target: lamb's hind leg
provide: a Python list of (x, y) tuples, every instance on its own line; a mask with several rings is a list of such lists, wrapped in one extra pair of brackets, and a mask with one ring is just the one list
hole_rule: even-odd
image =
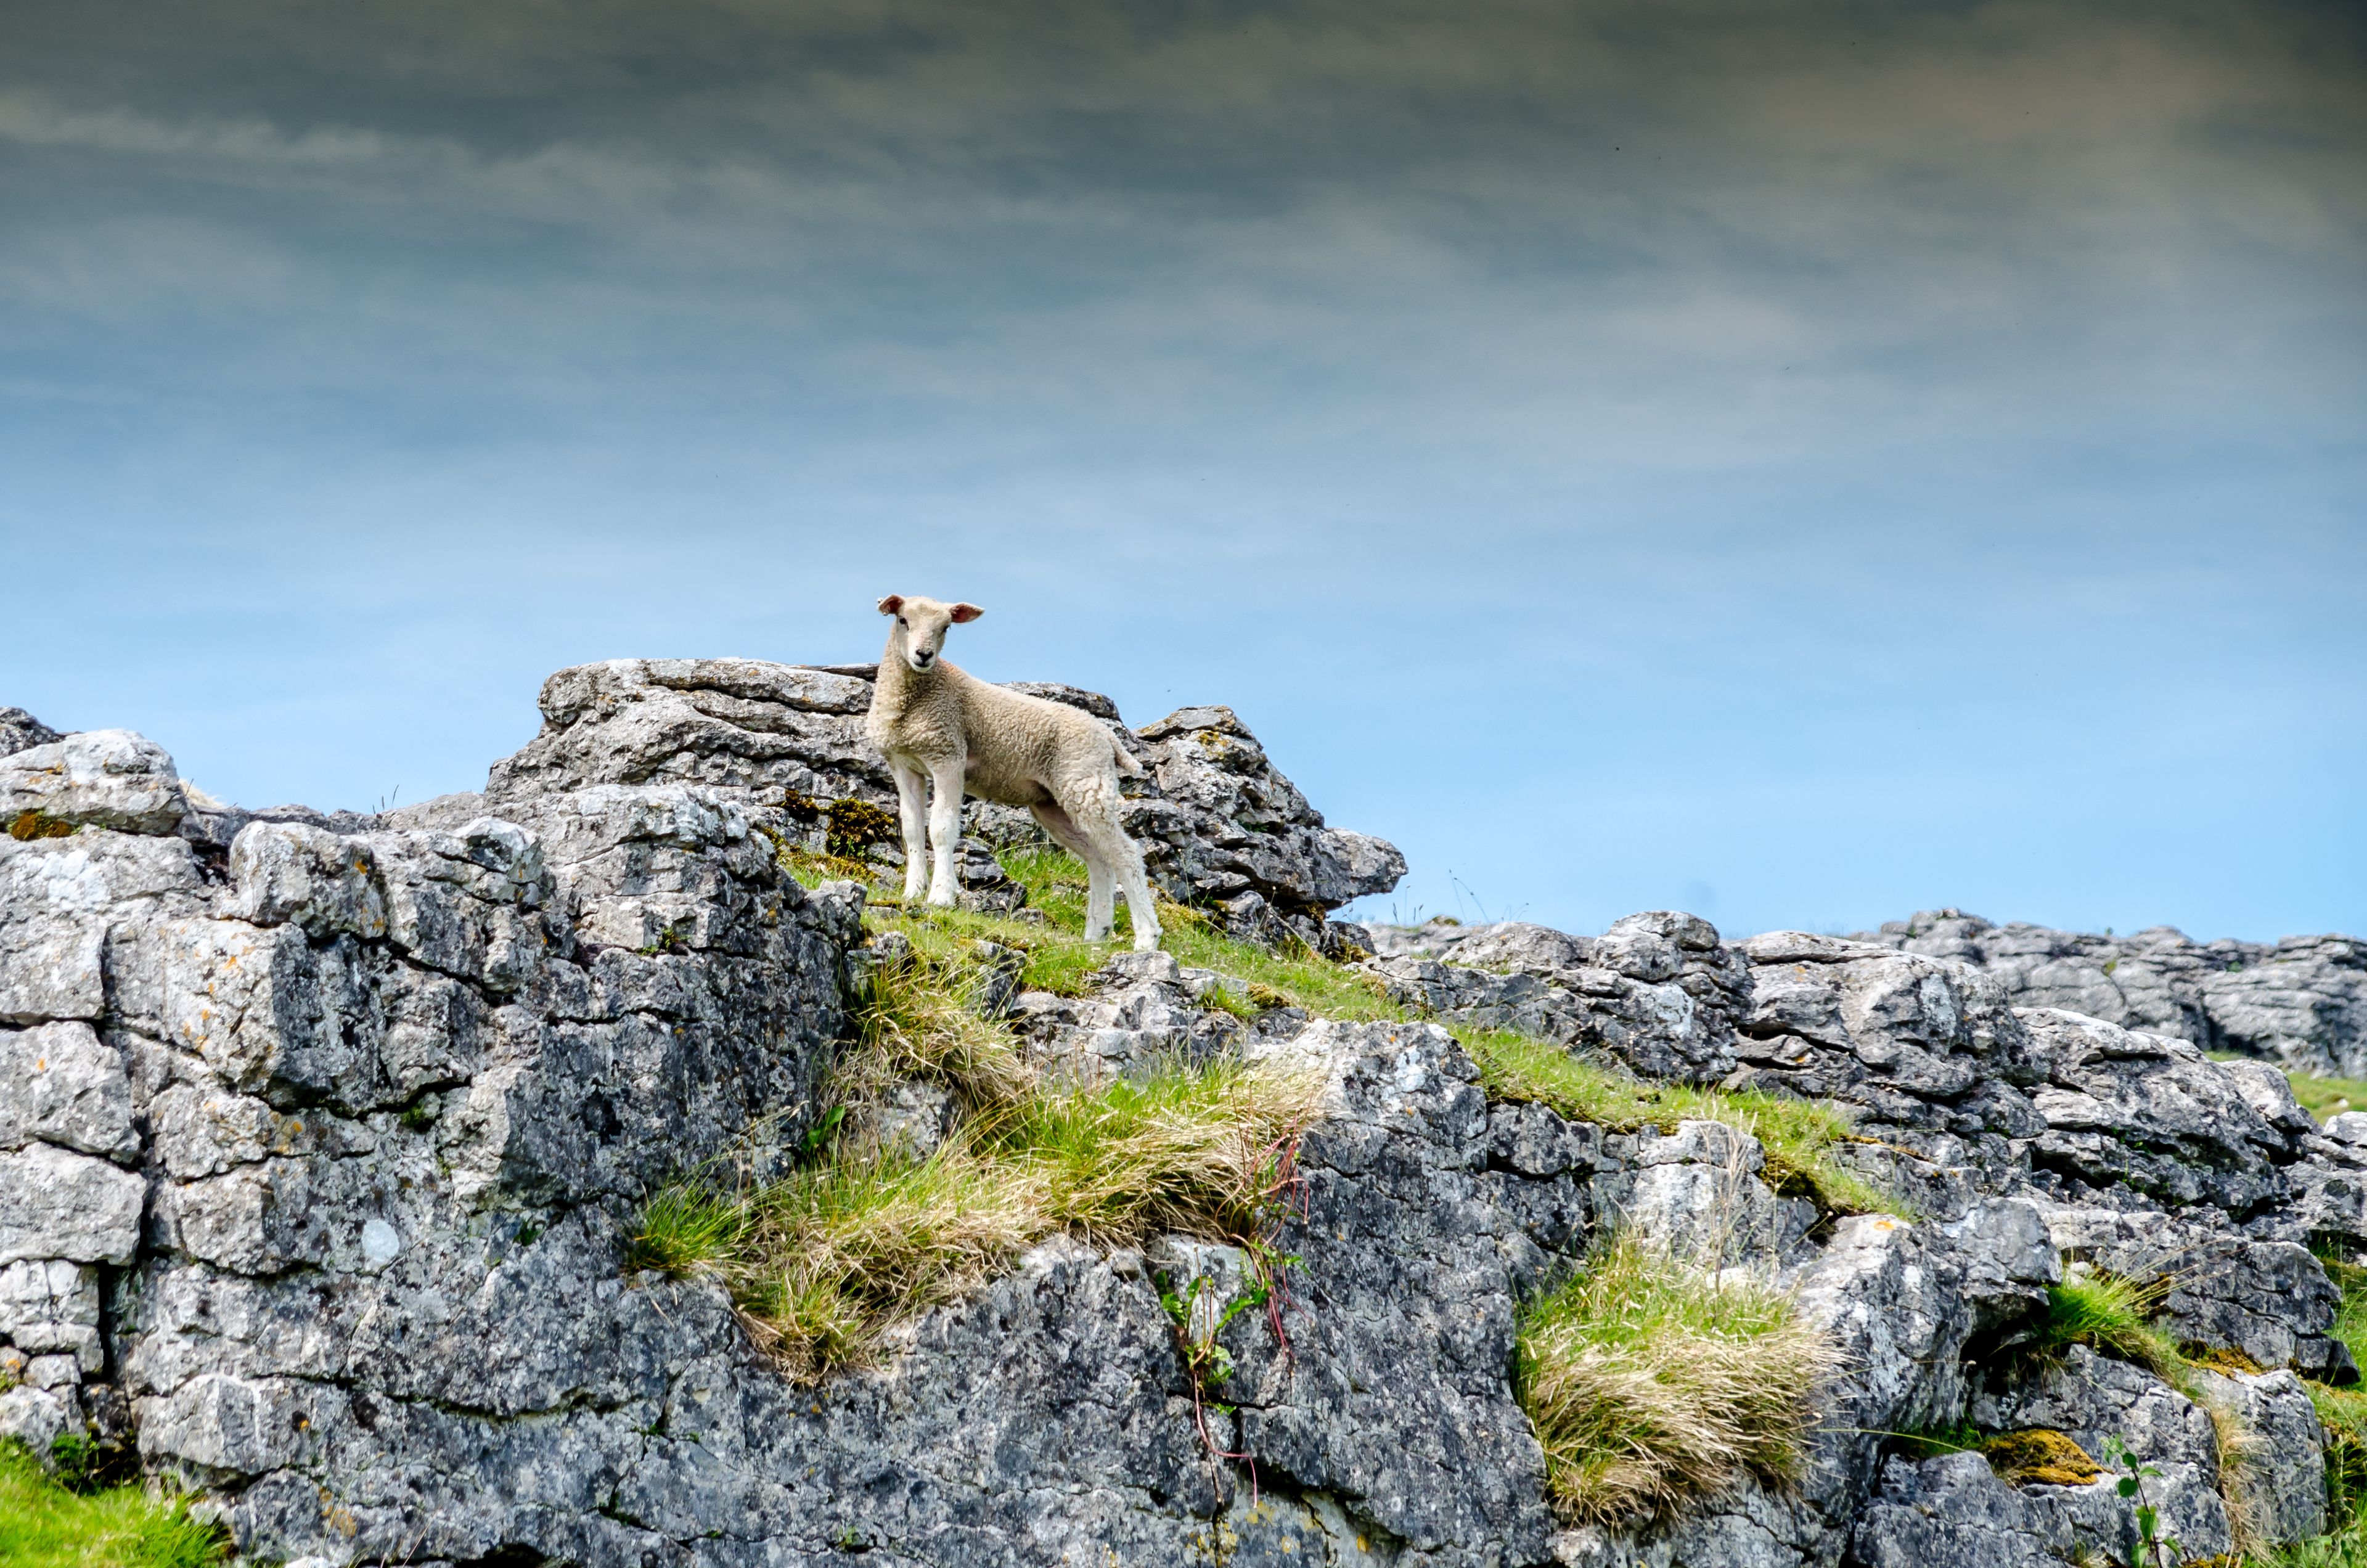
[(1086, 865), (1088, 873), (1088, 894), (1085, 937), (1097, 942), (1107, 935), (1113, 918), (1113, 878), (1108, 863), (1076, 823), (1057, 803), (1046, 802), (1030, 807), (1032, 816), (1057, 842)]
[(1133, 946), (1138, 952), (1156, 950), (1161, 933), (1141, 851), (1117, 822), (1115, 789), (1106, 803), (1097, 802), (1101, 809), (1090, 809), (1083, 801), (1072, 814), (1082, 833), (1098, 852), (1098, 859), (1123, 887), (1133, 928)]

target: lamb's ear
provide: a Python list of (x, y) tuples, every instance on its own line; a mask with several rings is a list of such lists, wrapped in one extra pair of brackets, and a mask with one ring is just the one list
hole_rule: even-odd
[(950, 617), (954, 623), (966, 623), (975, 620), (984, 614), (983, 610), (976, 605), (964, 602), (957, 604), (951, 607)]
[(900, 612), (903, 604), (902, 596), (891, 594), (878, 601), (878, 611), (883, 615), (893, 615)]

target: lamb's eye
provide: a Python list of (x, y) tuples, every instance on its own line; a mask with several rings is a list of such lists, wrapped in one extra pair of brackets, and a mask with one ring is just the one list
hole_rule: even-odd
[(903, 617), (898, 616), (898, 625), (901, 627), (909, 628), (909, 624)]

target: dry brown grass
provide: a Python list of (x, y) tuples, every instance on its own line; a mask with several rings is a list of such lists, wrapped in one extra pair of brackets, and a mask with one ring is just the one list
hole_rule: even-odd
[(1829, 1337), (1795, 1316), (1789, 1296), (1770, 1284), (1736, 1274), (1706, 1275), (1628, 1235), (1599, 1246), (1580, 1274), (1525, 1310), (1519, 1337), (1516, 1389), (1546, 1450), (1548, 1492), (1565, 1517), (1580, 1523), (1613, 1523), (1665, 1515), (1689, 1498), (1716, 1492), (1747, 1472), (1775, 1485), (1795, 1480), (1804, 1461), (1814, 1390), (1839, 1364)]

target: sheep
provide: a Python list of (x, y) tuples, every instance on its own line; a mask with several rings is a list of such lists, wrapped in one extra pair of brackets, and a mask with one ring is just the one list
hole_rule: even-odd
[(1161, 931), (1140, 849), (1119, 826), (1120, 773), (1138, 776), (1144, 772), (1103, 722), (1080, 710), (981, 682), (940, 657), (949, 626), (976, 620), (983, 612), (974, 604), (891, 594), (878, 601), (878, 612), (894, 618), (876, 682), (866, 733), (889, 761), (898, 790), (908, 901), (922, 896), (924, 852), (934, 851), (926, 902), (940, 907), (956, 903), (956, 864), (965, 793), (1001, 804), (1025, 807), (1053, 840), (1085, 863), (1090, 876), (1085, 934), (1092, 941), (1107, 937), (1114, 915), (1114, 883), (1123, 886), (1138, 952), (1157, 949)]

